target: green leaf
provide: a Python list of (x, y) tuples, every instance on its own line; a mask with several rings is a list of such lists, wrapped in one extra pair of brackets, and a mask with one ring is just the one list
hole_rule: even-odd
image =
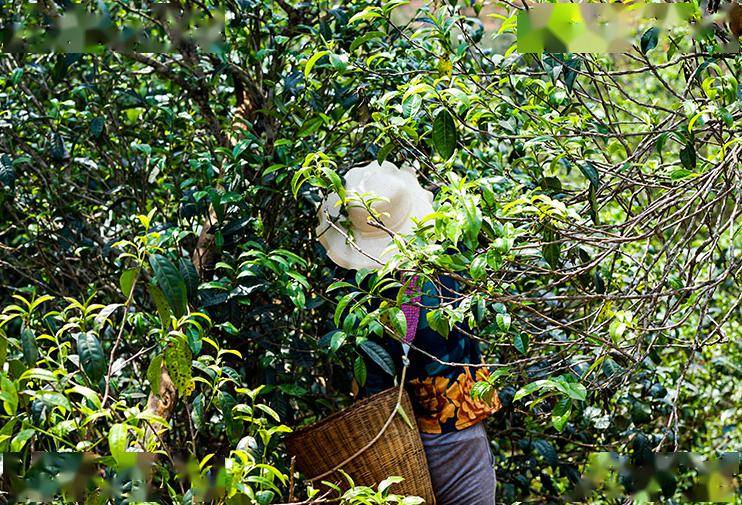
[(198, 288), (200, 283), (200, 279), (197, 271), (192, 261), (188, 258), (179, 258), (179, 270), (183, 278), (186, 285), (187, 296), (189, 300), (197, 300)]
[(136, 457), (136, 453), (127, 453), (128, 443), (128, 427), (124, 424), (117, 423), (111, 426), (108, 435), (109, 451), (119, 466), (127, 467), (131, 462), (131, 456)]
[(119, 279), (119, 284), (124, 297), (128, 298), (130, 295), (134, 285), (135, 280), (137, 276), (138, 270), (137, 268), (131, 268), (123, 271)]
[(257, 404), (256, 403), (255, 408), (264, 412), (274, 419), (276, 422), (280, 423), (280, 417), (277, 412), (271, 408), (267, 405), (263, 404)]
[(435, 310), (429, 311), (426, 314), (426, 319), (429, 327), (444, 337), (448, 337), (450, 330), (450, 323), (444, 312), (440, 308)]
[(382, 494), (391, 486), (398, 483), (402, 482), (403, 478), (398, 476), (394, 476), (386, 479), (379, 483), (378, 488), (378, 492)]
[(378, 344), (370, 340), (365, 340), (358, 345), (369, 357), (387, 373), (393, 377), (395, 374), (395, 365), (393, 360), (387, 351)]
[(335, 352), (342, 346), (345, 341), (347, 337), (346, 333), (342, 331), (338, 331), (334, 333), (333, 332), (330, 344), (330, 348)]
[(149, 257), (150, 264), (153, 269), (155, 280), (165, 296), (176, 317), (179, 318), (187, 312), (187, 290), (185, 282), (178, 268), (165, 256), (158, 254), (154, 254)]
[(28, 440), (35, 434), (35, 429), (24, 429), (17, 434), (13, 439), (10, 446), (10, 452), (20, 452), (23, 448)]
[(370, 6), (352, 16), (348, 21), (348, 25), (352, 25), (358, 21), (365, 20), (369, 20), (380, 17), (379, 8), (375, 6)]
[(538, 380), (524, 386), (517, 391), (514, 396), (513, 401), (516, 401), (535, 392), (536, 391), (543, 388), (547, 386), (549, 382), (548, 380)]
[(91, 120), (90, 127), (91, 134), (95, 139), (100, 138), (103, 132), (105, 125), (105, 119), (102, 117), (96, 117)]
[(0, 377), (0, 400), (2, 400), (4, 409), (9, 416), (14, 416), (18, 407), (18, 395), (15, 383), (3, 374)]
[(153, 358), (148, 367), (146, 374), (147, 378), (150, 383), (152, 391), (155, 395), (159, 395), (162, 372), (163, 356), (159, 354)]
[(191, 413), (191, 417), (195, 428), (199, 431), (203, 429), (204, 425), (204, 397), (202, 393), (199, 393), (193, 400), (192, 404)]
[(446, 109), (441, 109), (434, 119), (433, 124), (432, 138), (434, 147), (436, 151), (443, 159), (447, 160), (453, 155), (457, 142), (457, 133), (454, 119)]
[(405, 411), (401, 403), (397, 405), (396, 412), (402, 418), (405, 423), (410, 429), (414, 429), (413, 425), (411, 422), (409, 417)]
[(329, 50), (323, 50), (316, 53), (310, 57), (305, 66), (304, 73), (305, 78), (308, 78), (310, 73), (312, 69), (319, 59), (331, 53)]
[(377, 161), (380, 165), (386, 160), (388, 156), (395, 146), (394, 142), (389, 142), (379, 149), (377, 156)]
[(529, 338), (528, 334), (520, 333), (516, 333), (514, 337), (513, 344), (516, 349), (522, 354), (526, 354), (528, 350)]
[(29, 327), (24, 327), (21, 333), (21, 341), (24, 360), (28, 366), (34, 366), (39, 358), (39, 350), (36, 341), (34, 332)]
[(572, 408), (572, 400), (569, 398), (563, 398), (558, 401), (552, 411), (551, 416), (552, 424), (557, 431), (561, 432), (564, 428), (571, 414)]
[(496, 313), (496, 322), (501, 331), (506, 332), (510, 329), (511, 323), (511, 318), (510, 314), (506, 313)]
[(51, 135), (50, 150), (50, 155), (54, 161), (62, 162), (68, 160), (70, 157), (63, 138), (59, 133), (55, 132)]
[(548, 224), (544, 227), (543, 236), (542, 255), (549, 265), (554, 269), (558, 269), (561, 249), (561, 244), (558, 240), (559, 238), (555, 228), (552, 225)]
[(684, 168), (691, 170), (695, 169), (697, 165), (697, 160), (696, 151), (693, 143), (689, 141), (684, 148), (680, 150), (680, 160)]
[(33, 380), (51, 382), (56, 382), (56, 377), (51, 371), (40, 368), (33, 368), (28, 370), (27, 370), (20, 375), (19, 381), (28, 380)]
[(490, 404), (495, 391), (493, 385), (486, 381), (479, 381), (475, 382), (471, 389), (470, 394), (471, 398), (475, 400), (482, 400), (489, 404)]
[(333, 319), (335, 326), (339, 326), (340, 317), (341, 317), (343, 313), (345, 308), (351, 300), (361, 293), (356, 291), (347, 294), (339, 301), (335, 311)]
[(178, 336), (169, 339), (164, 352), (164, 361), (173, 384), (177, 389), (180, 395), (184, 394), (192, 379), (192, 353), (185, 339)]
[(334, 53), (329, 55), (329, 59), (330, 63), (334, 69), (341, 73), (346, 72), (348, 65), (348, 54), (336, 54)]
[(172, 313), (171, 312), (170, 307), (164, 294), (160, 288), (152, 284), (148, 284), (147, 288), (151, 298), (162, 321), (164, 327), (168, 327), (170, 323)]
[(0, 157), (0, 188), (5, 187), (11, 190), (13, 190), (15, 186), (16, 176), (12, 160), (7, 154), (2, 154)]
[(357, 356), (354, 362), (354, 376), (359, 386), (362, 387), (365, 385), (367, 377), (367, 370), (364, 359), (360, 356)]
[(0, 366), (5, 362), (7, 357), (8, 343), (7, 337), (0, 331)]
[(659, 33), (659, 28), (655, 27), (652, 27), (643, 34), (640, 41), (641, 50), (644, 55), (649, 51), (657, 46)]
[(419, 110), (421, 106), (422, 102), (422, 97), (418, 94), (412, 94), (405, 97), (402, 102), (402, 110), (404, 117), (410, 117), (415, 115)]
[(34, 392), (34, 396), (46, 404), (53, 407), (60, 407), (65, 413), (73, 410), (69, 401), (63, 394), (51, 391), (39, 391), (35, 393)]
[(568, 383), (563, 386), (566, 393), (572, 398), (581, 401), (585, 401), (587, 395), (587, 391), (584, 385), (577, 383)]
[(545, 461), (551, 466), (556, 466), (558, 462), (558, 456), (556, 451), (552, 445), (547, 441), (542, 439), (538, 439), (533, 442), (533, 446), (539, 454), (543, 456)]
[(470, 274), (474, 280), (478, 280), (484, 278), (486, 274), (487, 259), (487, 255), (479, 255), (473, 259), (469, 269)]
[(591, 162), (587, 161), (578, 165), (580, 170), (590, 182), (596, 190), (600, 187), (600, 178), (599, 173), (595, 167)]
[(101, 406), (101, 398), (96, 392), (89, 388), (77, 384), (70, 388), (64, 391), (67, 394), (75, 393), (79, 394), (93, 405), (94, 407), (99, 409)]
[(102, 330), (104, 325), (109, 322), (112, 315), (118, 308), (123, 307), (123, 304), (117, 303), (113, 304), (110, 304), (102, 308), (95, 317), (94, 322), (99, 328), (99, 330)]
[(590, 207), (589, 213), (592, 220), (594, 224), (600, 224), (599, 213), (599, 209), (597, 199), (597, 191), (595, 186), (591, 183), (588, 190), (588, 199)]
[(106, 359), (101, 345), (97, 337), (91, 333), (77, 333), (77, 352), (79, 356), (80, 365), (84, 371), (94, 384), (102, 378), (106, 371)]
[(671, 171), (670, 174), (670, 178), (674, 181), (681, 180), (687, 178), (695, 173), (685, 168), (679, 168)]
[(405, 315), (399, 307), (390, 307), (386, 312), (395, 334), (401, 338), (405, 338), (407, 331), (407, 321)]
[(307, 394), (307, 389), (298, 385), (294, 384), (283, 384), (279, 386), (281, 392), (289, 396), (302, 397)]
[(371, 31), (354, 39), (349, 48), (349, 52), (354, 52), (358, 48), (363, 45), (367, 42), (371, 40), (385, 36), (385, 33), (380, 31)]
[(578, 382), (576, 378), (568, 373), (555, 378), (553, 381), (548, 381), (561, 392), (578, 401), (583, 401), (586, 399), (587, 391), (584, 385)]

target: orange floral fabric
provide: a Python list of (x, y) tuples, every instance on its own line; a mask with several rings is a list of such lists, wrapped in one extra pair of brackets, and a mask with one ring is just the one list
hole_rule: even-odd
[(477, 381), (485, 380), (490, 372), (483, 368), (478, 368), (476, 372), (476, 381), (472, 374), (469, 366), (465, 366), (456, 379), (439, 376), (432, 376), (412, 380), (408, 383), (413, 401), (416, 408), (416, 417), (420, 431), (426, 433), (442, 433), (443, 431), (462, 430), (480, 422), (501, 408), (500, 402), (496, 393), (492, 395), (491, 404), (481, 400), (474, 400), (471, 396), (472, 387)]

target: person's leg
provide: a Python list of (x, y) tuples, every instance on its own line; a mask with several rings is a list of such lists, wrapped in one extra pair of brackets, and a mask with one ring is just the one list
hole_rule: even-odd
[(437, 505), (493, 505), (495, 500), (495, 473), (493, 467), (493, 456), (482, 423), (464, 430), (440, 435), (428, 434), (421, 434), (429, 467)]

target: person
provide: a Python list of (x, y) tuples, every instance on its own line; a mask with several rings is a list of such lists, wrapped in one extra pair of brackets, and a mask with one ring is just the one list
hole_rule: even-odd
[[(418, 304), (420, 308), (414, 340), (409, 351), (409, 362), (406, 387), (410, 395), (426, 456), (437, 505), (492, 505), (495, 501), (496, 478), (493, 455), (482, 421), (501, 407), (496, 393), (491, 404), (471, 398), (471, 388), (476, 381), (486, 378), (490, 371), (482, 365), (481, 350), (464, 325), (452, 328), (446, 337), (429, 327), (426, 314), (443, 304), (454, 303), (459, 285), (451, 276), (442, 275), (435, 278), (414, 277), (420, 296)], [(333, 193), (320, 204), (317, 234), (330, 259), (340, 267), (352, 272), (362, 269), (380, 269), (397, 251), (391, 236), (410, 233), (418, 220), (433, 212), (433, 194), (422, 187), (411, 169), (399, 168), (389, 162), (373, 163), (349, 169), (345, 177), (347, 220), (340, 214), (340, 196)], [(366, 359), (367, 375), (364, 394), (369, 395), (393, 386), (395, 380), (373, 360)], [(386, 339), (381, 343), (393, 358), (398, 371), (402, 368), (403, 343), (391, 339)]]

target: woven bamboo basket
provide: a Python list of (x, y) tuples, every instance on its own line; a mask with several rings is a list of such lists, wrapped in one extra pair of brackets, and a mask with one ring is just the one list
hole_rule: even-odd
[[(295, 457), (296, 468), (310, 479), (323, 475), (350, 457), (376, 437), (396, 406), (399, 388), (391, 388), (356, 403), (322, 421), (291, 434), (285, 441), (290, 454)], [(381, 437), (368, 448), (343, 466), (342, 470), (351, 476), (356, 485), (375, 486), (389, 476), (401, 476), (405, 480), (389, 489), (393, 494), (421, 496), (429, 505), (435, 503), (431, 482), (420, 435), (413, 423), (412, 429), (399, 415), (395, 415), (393, 420)], [(404, 391), (401, 404), (414, 424), (412, 406), (408, 395)], [(337, 471), (322, 479), (343, 486), (346, 482), (345, 478)]]

